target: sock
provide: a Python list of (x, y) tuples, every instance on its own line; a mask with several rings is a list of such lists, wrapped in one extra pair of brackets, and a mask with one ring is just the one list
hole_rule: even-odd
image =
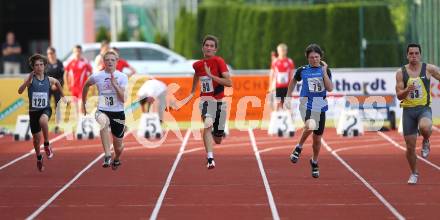
[(207, 152), (207, 158), (213, 158), (213, 152)]
[(49, 146), (49, 142), (44, 142), (44, 146)]
[(318, 161), (316, 160), (317, 161), (313, 160), (313, 157), (311, 160), (313, 164), (318, 164)]
[(42, 160), (42, 155), (40, 154), (38, 155), (37, 156), (37, 160)]
[(298, 147), (300, 149), (302, 149), (302, 145), (298, 144), (295, 146)]

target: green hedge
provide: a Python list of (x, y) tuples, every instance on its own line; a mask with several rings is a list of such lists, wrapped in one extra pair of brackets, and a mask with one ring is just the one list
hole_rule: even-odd
[(365, 63), (367, 67), (400, 66), (400, 57), (397, 33), (391, 18), (389, 7), (382, 5), (336, 4), (305, 6), (280, 7), (266, 6), (254, 6), (233, 4), (215, 5), (200, 5), (197, 15), (193, 15), (182, 12), (176, 23), (175, 50), (189, 58), (201, 58), (201, 39), (207, 34), (212, 34), (220, 38), (218, 55), (224, 57), (227, 62), (237, 69), (267, 69), (270, 64), (270, 51), (274, 51), (279, 43), (284, 42), (289, 46), (289, 57), (293, 58), (297, 66), (305, 64), (304, 48), (311, 43), (318, 43), (326, 52), (325, 58), (332, 67), (360, 67), (360, 47), (359, 20), (360, 6), (364, 11), (364, 35), (369, 43), (365, 55)]

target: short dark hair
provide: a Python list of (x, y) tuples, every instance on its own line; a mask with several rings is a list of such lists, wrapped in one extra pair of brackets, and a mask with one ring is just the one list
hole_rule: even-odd
[(43, 61), (44, 65), (45, 66), (46, 66), (48, 62), (47, 58), (43, 55), (37, 53), (33, 55), (29, 58), (28, 63), (31, 69), (33, 69), (33, 67), (36, 61), (40, 60)]
[(204, 45), (207, 40), (211, 40), (214, 41), (216, 49), (217, 47), (218, 49), (218, 45), (219, 41), (218, 38), (213, 35), (206, 35), (203, 39), (202, 47)]
[(422, 52), (420, 44), (414, 43), (410, 43), (407, 45), (407, 48), (406, 52), (408, 53), (409, 52), (409, 48), (413, 47), (417, 47), (419, 49), (420, 55)]
[(74, 48), (76, 48), (80, 50), (82, 50), (82, 47), (79, 45), (75, 45)]
[(46, 49), (52, 51), (54, 53), (56, 53), (56, 49), (54, 47), (50, 46)]
[(324, 52), (320, 47), (318, 44), (313, 43), (309, 45), (306, 48), (306, 58), (308, 57), (311, 52), (315, 52), (319, 54), (322, 58), (324, 56)]

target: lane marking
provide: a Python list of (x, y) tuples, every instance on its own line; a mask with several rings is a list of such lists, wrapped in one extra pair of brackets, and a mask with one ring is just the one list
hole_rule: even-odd
[[(2, 170), (27, 157), (31, 155), (35, 152), (34, 149), (33, 149), (19, 157), (0, 167), (0, 170)], [(71, 133), (62, 133), (64, 134), (59, 135), (54, 138), (50, 140), (49, 139), (50, 144), (51, 144), (60, 140), (66, 136), (70, 134)], [(41, 143), (40, 148), (42, 148), (45, 146), (42, 144)], [(42, 150), (43, 152), (43, 149)]]
[[(401, 145), (395, 141), (389, 136), (385, 134), (382, 132), (379, 131), (376, 133), (391, 143), (397, 148), (402, 149), (400, 150), (406, 151), (406, 148)], [(416, 154), (417, 158), (421, 160), (427, 164), (433, 167), (438, 170), (440, 170), (440, 166), (437, 165), (422, 157)]]
[(26, 218), (26, 220), (30, 220), (35, 218), (46, 208), (62, 193), (69, 187), (85, 172), (99, 160), (104, 156), (104, 153), (102, 153), (97, 157), (82, 170), (73, 178), (67, 183), (50, 198), (41, 206), (39, 208)]
[(322, 139), (322, 143), (323, 145), (326, 149), (328, 151), (343, 165), (355, 176), (376, 196), (388, 209), (396, 218), (400, 220), (404, 220), (405, 219), (388, 201), (373, 187), (358, 173), (344, 160), (338, 155), (336, 151), (331, 148), (325, 141), (326, 140)]
[[(74, 183), (80, 177), (98, 161), (104, 156), (104, 153), (102, 153), (99, 155), (91, 162), (84, 168), (78, 173), (68, 182), (59, 190), (54, 194), (42, 205), (30, 215), (26, 218), (26, 220), (30, 220), (34, 219), (46, 208), (60, 195)], [(127, 132), (124, 136), (124, 138), (130, 134), (130, 132)], [(113, 144), (111, 144), (111, 150), (113, 150)]]
[(183, 154), (189, 138), (190, 136), (191, 131), (189, 128), (186, 133), (183, 141), (180, 148), (172, 167), (169, 173), (163, 188), (153, 210), (149, 219), (152, 220), (158, 219), (157, 218), (159, 212), (165, 196), (168, 189), (174, 173), (181, 158)]
[(248, 131), (248, 132), (255, 156), (257, 160), (258, 165), (263, 181), (270, 206), (271, 212), (272, 212), (272, 216), (274, 220), (280, 220), (280, 219), (275, 202), (270, 188), (269, 182), (266, 175), (261, 158), (258, 149), (253, 131), (250, 127)]

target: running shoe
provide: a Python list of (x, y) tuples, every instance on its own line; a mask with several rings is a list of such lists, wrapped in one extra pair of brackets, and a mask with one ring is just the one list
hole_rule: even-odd
[(111, 164), (112, 160), (111, 155), (109, 156), (104, 156), (104, 161), (102, 165), (103, 168), (107, 168), (111, 166)]
[(43, 157), (42, 155), (38, 155), (40, 156), (37, 156), (37, 168), (41, 173), (44, 169), (43, 161)]
[(298, 146), (296, 146), (294, 150), (290, 156), (290, 159), (292, 163), (297, 163), (299, 159), (300, 153), (301, 155), (302, 148), (301, 148)]
[(211, 169), (215, 168), (215, 163), (214, 158), (208, 158), (207, 161), (207, 168), (210, 169)]
[(51, 147), (48, 143), (47, 146), (45, 143), (44, 146), (44, 150), (46, 154), (48, 159), (51, 159), (53, 156), (54, 155)]
[(112, 166), (112, 170), (117, 170), (118, 168), (121, 164), (120, 160), (114, 160), (111, 165)]
[(430, 150), (430, 143), (428, 138), (425, 142), (425, 139), (422, 144), (421, 154), (423, 158), (427, 158), (429, 156)]
[(408, 184), (410, 185), (414, 185), (417, 184), (418, 178), (419, 177), (418, 173), (415, 173), (411, 174), (408, 180)]
[(314, 178), (318, 178), (319, 176), (319, 167), (317, 162), (315, 163), (313, 163), (312, 159), (310, 159), (310, 163), (312, 172), (312, 177)]

